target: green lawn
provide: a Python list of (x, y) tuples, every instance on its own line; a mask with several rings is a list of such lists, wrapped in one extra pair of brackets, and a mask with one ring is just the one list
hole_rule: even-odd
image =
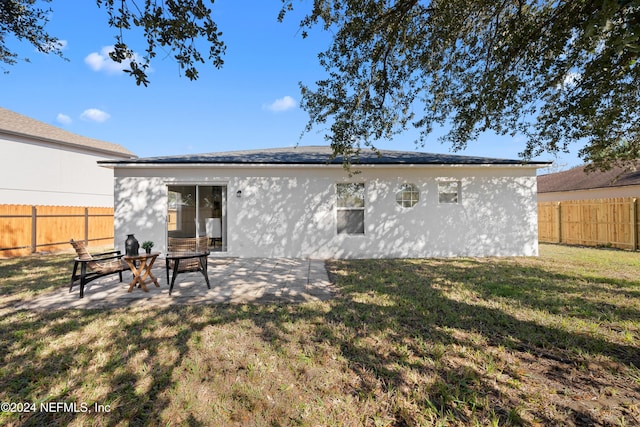
[(67, 285), (72, 255), (50, 255), (0, 261), (0, 402), (10, 402), (9, 409), (32, 411), (0, 413), (0, 425), (231, 425), (286, 426), (541, 425), (640, 425), (640, 253), (542, 245), (540, 258), (522, 258), (328, 261), (329, 274), (341, 293), (328, 302), (297, 305), (221, 305), (161, 308), (34, 312), (14, 310), (14, 303)]

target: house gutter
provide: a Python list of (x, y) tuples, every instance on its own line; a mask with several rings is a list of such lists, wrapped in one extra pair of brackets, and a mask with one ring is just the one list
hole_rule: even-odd
[(582, 192), (586, 192), (596, 190), (607, 190), (622, 189), (633, 188), (638, 187), (638, 184), (631, 184), (627, 185), (623, 185), (605, 186), (582, 188), (573, 188), (540, 192), (538, 194), (548, 194), (561, 193)]
[[(106, 161), (98, 161), (99, 166), (113, 169), (117, 168), (128, 169), (181, 169), (185, 168), (208, 169), (212, 168), (229, 169), (238, 168), (285, 169), (318, 168), (344, 169), (343, 164), (317, 164), (313, 163), (307, 164), (251, 163), (125, 163)], [(552, 163), (543, 163), (513, 164), (467, 164), (463, 163), (457, 164), (412, 164), (406, 163), (384, 164), (351, 164), (351, 169), (388, 169), (401, 167), (420, 168), (426, 169), (447, 167), (452, 168), (513, 168), (536, 169), (545, 167)]]

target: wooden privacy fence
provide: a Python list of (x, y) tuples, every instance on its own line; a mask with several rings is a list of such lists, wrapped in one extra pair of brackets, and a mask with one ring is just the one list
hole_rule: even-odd
[(640, 224), (638, 200), (634, 198), (617, 198), (582, 200), (555, 202), (538, 202), (538, 229), (540, 242), (560, 243), (591, 246), (606, 246), (634, 250), (640, 249)]
[(71, 238), (84, 241), (90, 246), (101, 246), (113, 244), (113, 233), (114, 227), (113, 208), (99, 207), (49, 206), (14, 205), (0, 205), (0, 257), (22, 256), (39, 251), (53, 251), (70, 248), (69, 242)]

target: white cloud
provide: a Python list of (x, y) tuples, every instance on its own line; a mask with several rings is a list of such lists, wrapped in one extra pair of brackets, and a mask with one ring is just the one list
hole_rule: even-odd
[(62, 113), (59, 113), (56, 118), (57, 122), (62, 123), (60, 124), (68, 125), (72, 123), (72, 119), (67, 115)]
[(565, 76), (563, 82), (556, 85), (556, 89), (558, 90), (572, 88), (576, 86), (580, 80), (581, 80), (582, 76), (580, 73), (574, 72), (568, 72)]
[[(105, 46), (98, 52), (93, 52), (84, 58), (84, 62), (93, 70), (98, 72), (103, 71), (109, 74), (116, 74), (129, 67), (129, 61), (125, 61), (121, 63), (114, 62), (109, 56), (109, 53), (114, 50), (114, 46)], [(139, 61), (138, 55), (134, 53), (134, 60)]]
[(97, 122), (101, 123), (104, 122), (110, 118), (110, 114), (98, 109), (93, 108), (85, 110), (80, 117), (84, 120)]
[(289, 110), (295, 108), (297, 105), (296, 101), (290, 96), (283, 96), (285, 97), (276, 100), (270, 104), (264, 106), (264, 108), (273, 112), (280, 112)]

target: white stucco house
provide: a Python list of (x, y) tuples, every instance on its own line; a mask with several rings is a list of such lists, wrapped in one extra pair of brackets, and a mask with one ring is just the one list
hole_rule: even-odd
[(113, 206), (113, 172), (98, 166), (97, 162), (101, 160), (123, 160), (135, 158), (133, 153), (119, 145), (81, 136), (0, 107), (0, 151), (3, 155), (2, 169), (0, 167), (0, 204), (48, 205), (65, 206), (108, 207)]
[(239, 257), (370, 258), (537, 255), (536, 169), (548, 163), (411, 152), (383, 151), (380, 156), (372, 152), (363, 152), (350, 173), (344, 169), (340, 157), (331, 161), (329, 147), (293, 147), (287, 148), (120, 160), (100, 161), (101, 166), (113, 169), (115, 178), (115, 246), (123, 250), (127, 234), (134, 233), (138, 241), (153, 240), (160, 251), (166, 251), (168, 239), (176, 237), (210, 236), (212, 254)]

